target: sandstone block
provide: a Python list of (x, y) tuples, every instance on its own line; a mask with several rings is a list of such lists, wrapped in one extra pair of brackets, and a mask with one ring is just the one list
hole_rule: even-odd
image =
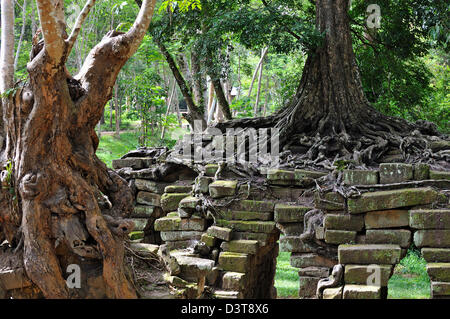
[(166, 183), (157, 182), (144, 179), (140, 179), (138, 178), (136, 179), (135, 180), (135, 185), (138, 190), (150, 192), (162, 195), (164, 192), (164, 190), (168, 184)]
[(324, 225), (326, 229), (340, 230), (355, 231), (361, 231), (364, 227), (364, 216), (360, 215), (342, 214), (326, 214), (324, 221)]
[(427, 272), (431, 280), (431, 281), (444, 282), (450, 282), (450, 263), (428, 263), (426, 267), (427, 268)]
[(409, 226), (409, 214), (408, 210), (385, 210), (383, 211), (375, 211), (369, 212), (364, 215), (364, 220), (366, 229), (392, 228), (405, 227)]
[(343, 173), (343, 181), (345, 185), (369, 185), (378, 184), (379, 180), (379, 174), (377, 171), (363, 170), (355, 170), (351, 169), (353, 170), (344, 170)]
[(237, 221), (231, 220), (217, 219), (216, 222), (218, 226), (226, 227), (237, 231), (244, 232), (267, 233), (271, 233), (276, 230), (276, 226), (275, 222), (265, 221)]
[(221, 249), (224, 251), (234, 252), (236, 253), (255, 254), (257, 253), (259, 246), (259, 242), (255, 240), (232, 240), (228, 242), (223, 242), (221, 245)]
[(343, 286), (335, 288), (330, 288), (324, 289), (323, 294), (323, 299), (342, 299), (343, 290)]
[(220, 227), (216, 226), (212, 226), (208, 228), (207, 233), (209, 235), (225, 241), (230, 241), (231, 237), (232, 230), (228, 228)]
[(314, 252), (315, 250), (313, 246), (312, 246), (307, 242), (302, 241), (299, 236), (284, 236), (280, 238), (279, 243), (280, 247), (280, 251), (287, 252), (301, 253), (310, 252)]
[(410, 210), (410, 226), (415, 229), (450, 229), (450, 209), (425, 209), (421, 210)]
[(396, 245), (370, 245), (368, 244), (362, 245), (356, 244), (358, 245), (339, 245), (338, 250), (339, 263), (344, 264), (397, 264), (400, 260), (401, 250), (400, 246)]
[(329, 244), (344, 244), (355, 243), (356, 239), (357, 232), (356, 231), (334, 230), (326, 230), (325, 233), (325, 242)]
[(374, 230), (366, 230), (366, 244), (394, 244), (398, 245), (403, 248), (409, 248), (411, 241), (411, 231), (404, 229), (397, 229), (393, 230), (385, 229), (378, 229)]
[(414, 233), (414, 242), (416, 246), (420, 248), (423, 247), (428, 247), (443, 248), (450, 247), (450, 230), (419, 230)]
[(139, 204), (155, 206), (160, 206), (161, 204), (160, 199), (161, 201), (161, 196), (158, 194), (143, 191), (139, 191), (136, 198), (136, 202)]
[(442, 262), (446, 263), (450, 262), (450, 248), (422, 248), (421, 250), (421, 254), (424, 259), (428, 262)]
[(380, 184), (386, 184), (397, 183), (407, 181), (413, 179), (413, 174), (414, 172), (413, 165), (401, 163), (382, 163), (379, 168), (380, 180)]
[[(391, 265), (345, 265), (344, 280), (346, 284), (375, 285), (378, 285), (383, 287), (387, 287), (390, 278), (392, 274), (393, 266)], [(379, 282), (374, 281), (374, 274), (380, 274)]]
[(304, 216), (308, 211), (312, 209), (313, 208), (302, 206), (297, 206), (282, 204), (276, 204), (274, 210), (274, 220), (279, 223), (280, 223), (303, 222)]
[(190, 195), (188, 194), (190, 193), (166, 193), (161, 196), (161, 205), (162, 209), (166, 212), (170, 212), (175, 211), (178, 209), (179, 202), (184, 198)]
[(226, 271), (230, 271), (244, 273), (248, 270), (249, 262), (249, 258), (247, 254), (238, 253), (230, 252), (221, 252), (219, 256), (219, 265), (222, 269)]
[(221, 181), (216, 181), (210, 184), (209, 185), (209, 190), (211, 197), (215, 198), (219, 198), (228, 196), (232, 196), (236, 194), (237, 181), (231, 181), (219, 180)]
[(304, 254), (298, 253), (292, 253), (290, 258), (290, 262), (291, 266), (296, 268), (317, 267), (328, 267), (330, 268), (337, 264), (337, 261), (319, 255), (315, 253), (308, 253)]
[(343, 299), (381, 299), (381, 287), (374, 286), (358, 285), (345, 285), (343, 291)]

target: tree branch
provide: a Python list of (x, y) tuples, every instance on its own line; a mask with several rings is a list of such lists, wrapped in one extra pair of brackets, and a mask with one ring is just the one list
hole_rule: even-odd
[(91, 9), (94, 5), (96, 1), (97, 0), (88, 0), (77, 18), (77, 19), (74, 26), (72, 31), (66, 42), (67, 44), (67, 54), (66, 56), (68, 57), (78, 36), (82, 26)]
[(45, 49), (49, 56), (53, 61), (56, 65), (60, 62), (64, 52), (65, 43), (61, 31), (60, 19), (56, 18), (61, 16), (57, 12), (64, 9), (59, 6), (55, 6), (55, 1), (49, 0), (37, 0), (37, 5), (39, 16), (41, 22), (41, 26), (44, 39)]

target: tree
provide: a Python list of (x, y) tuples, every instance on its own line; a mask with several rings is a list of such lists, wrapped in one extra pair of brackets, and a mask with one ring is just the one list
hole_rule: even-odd
[[(316, 164), (331, 168), (333, 159), (352, 159), (361, 164), (373, 164), (389, 151), (400, 149), (405, 156), (419, 156), (427, 146), (427, 135), (440, 135), (435, 126), (430, 123), (410, 123), (402, 119), (383, 115), (371, 106), (364, 93), (352, 44), (352, 35), (348, 10), (349, 0), (320, 0), (315, 2), (315, 26), (322, 36), (321, 43), (309, 49), (301, 80), (296, 93), (287, 106), (272, 116), (261, 118), (237, 120), (218, 124), (217, 127), (224, 130), (228, 127), (278, 128), (280, 133), (280, 145), (298, 154), (297, 159), (300, 164)], [(300, 39), (293, 28), (295, 25), (286, 22), (277, 9), (283, 10), (283, 5), (278, 1), (272, 6), (267, 0), (261, 0), (286, 32)]]
[[(134, 23), (126, 33), (111, 31), (91, 50), (78, 74), (72, 77), (65, 66), (81, 28), (96, 0), (88, 0), (78, 17), (71, 33), (67, 35), (63, 1), (59, 0), (36, 0), (43, 38), (34, 45), (27, 68), (30, 81), (15, 89), (15, 94), (3, 108), (6, 142), (2, 150), (3, 176), (2, 180), (1, 205), (6, 208), (0, 213), (1, 233), (16, 250), (23, 250), (23, 262), (27, 275), (46, 298), (67, 298), (73, 294), (66, 285), (64, 278), (67, 265), (75, 263), (81, 265), (91, 264), (102, 270), (99, 288), (109, 298), (133, 298), (137, 295), (125, 274), (123, 263), (124, 247), (122, 238), (132, 230), (134, 224), (125, 218), (132, 212), (132, 195), (127, 183), (98, 159), (95, 153), (99, 141), (95, 129), (111, 96), (119, 71), (138, 48), (150, 24), (156, 0), (144, 0)], [(77, 293), (92, 298), (88, 280), (87, 287)], [(2, 15), (7, 3), (13, 1), (2, 1)], [(85, 276), (95, 276), (92, 267)], [(11, 17), (1, 21), (13, 25)], [(2, 69), (1, 79), (8, 73)]]

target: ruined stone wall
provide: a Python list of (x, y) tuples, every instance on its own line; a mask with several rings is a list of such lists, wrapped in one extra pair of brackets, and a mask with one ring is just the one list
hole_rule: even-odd
[[(219, 165), (209, 164), (195, 171), (182, 165), (169, 165), (161, 170), (150, 158), (126, 158), (112, 162), (120, 175), (127, 179), (135, 192), (137, 231), (130, 234), (133, 241), (160, 245), (158, 253), (166, 262), (168, 270), (166, 279), (181, 298), (275, 298), (274, 278), (276, 267), (276, 259), (279, 250), (291, 252), (291, 265), (299, 269), (299, 298), (386, 298), (387, 284), (395, 266), (403, 257), (412, 241), (422, 251), (432, 283), (431, 288), (433, 298), (450, 297), (450, 211), (449, 198), (450, 172), (437, 172), (422, 164), (416, 165), (384, 163), (376, 170), (343, 170), (335, 183), (327, 186), (318, 186), (328, 173), (305, 170), (269, 170), (252, 182), (235, 174), (216, 174)], [(378, 283), (370, 282), (375, 268), (380, 274)]]

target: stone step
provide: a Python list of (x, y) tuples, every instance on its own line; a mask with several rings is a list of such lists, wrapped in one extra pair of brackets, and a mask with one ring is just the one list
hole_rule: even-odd
[(304, 216), (308, 211), (312, 209), (311, 207), (300, 206), (281, 204), (276, 204), (274, 210), (274, 218), (275, 222), (282, 223), (303, 222)]
[(390, 264), (390, 265), (399, 263), (401, 256), (401, 250), (400, 246), (396, 245), (382, 245), (376, 244), (370, 245), (371, 244), (358, 245), (360, 244), (352, 245), (347, 245), (340, 245), (338, 248), (338, 253), (339, 263), (344, 264)]
[(447, 248), (448, 246), (450, 249), (450, 230), (419, 230), (414, 233), (414, 242), (416, 246), (420, 248), (424, 247)]
[(199, 198), (191, 196), (190, 196), (183, 198), (179, 203), (179, 208), (184, 209), (191, 210), (195, 210), (197, 206), (201, 206), (202, 204), (202, 200)]
[(161, 201), (160, 199), (162, 209), (166, 212), (172, 212), (177, 210), (178, 208), (179, 202), (184, 198), (190, 196), (190, 194), (188, 193), (164, 193), (161, 197)]
[(314, 197), (315, 204), (316, 208), (323, 209), (329, 211), (344, 211), (345, 209), (345, 199), (339, 194), (334, 192), (330, 192), (323, 194), (319, 194), (319, 192), (315, 192)]
[(432, 281), (431, 284), (431, 292), (432, 298), (434, 298), (442, 296), (446, 296), (450, 297), (450, 282), (438, 282)]
[[(373, 285), (379, 285), (387, 288), (388, 283), (393, 271), (393, 265), (345, 265), (344, 280), (346, 284)], [(379, 282), (373, 281), (379, 279)], [(381, 276), (377, 277), (378, 273)]]
[(319, 267), (326, 267), (330, 268), (337, 264), (337, 261), (319, 255), (315, 253), (292, 253), (290, 259), (290, 265), (296, 268)]
[(169, 185), (168, 183), (164, 183), (152, 181), (151, 180), (141, 179), (138, 178), (134, 180), (135, 182), (136, 189), (140, 191), (145, 191), (155, 193), (161, 195), (165, 192), (166, 191), (164, 191), (167, 185)]
[(253, 220), (268, 221), (273, 220), (273, 213), (271, 212), (258, 212), (238, 211), (227, 210), (225, 211), (221, 211), (220, 214), (221, 218), (229, 220), (244, 220), (249, 221)]
[(217, 242), (217, 238), (213, 236), (208, 235), (207, 233), (203, 233), (201, 237), (201, 241), (207, 245), (205, 246), (212, 247), (216, 246)]
[(194, 240), (200, 240), (203, 233), (204, 232), (198, 231), (162, 231), (160, 232), (161, 238), (162, 240), (167, 241), (175, 241)]
[(164, 217), (156, 220), (153, 228), (157, 231), (179, 231), (183, 230), (188, 231), (190, 230), (195, 231), (201, 231), (205, 230), (206, 226), (206, 220), (201, 218), (191, 218), (169, 217)]
[(131, 220), (134, 222), (134, 226), (133, 231), (143, 231), (147, 224), (148, 220), (149, 219), (143, 218), (132, 218)]
[(143, 191), (139, 191), (136, 198), (136, 202), (139, 204), (154, 206), (161, 206), (161, 195), (149, 192)]
[(430, 263), (426, 264), (427, 272), (431, 280), (431, 281), (444, 282), (450, 282), (450, 263)]
[(214, 226), (212, 226), (208, 228), (207, 233), (208, 235), (222, 240), (228, 241), (232, 240), (231, 239), (232, 230), (229, 228)]
[(324, 238), (326, 243), (331, 244), (347, 244), (356, 243), (356, 239), (357, 233), (356, 231), (336, 230), (328, 230), (328, 228), (325, 232), (325, 236)]
[(131, 249), (140, 253), (145, 254), (152, 254), (156, 255), (159, 249), (159, 246), (157, 245), (145, 243), (131, 243), (130, 246)]
[(323, 299), (342, 299), (343, 290), (343, 286), (335, 288), (328, 288), (323, 290)]
[(446, 263), (450, 262), (450, 248), (422, 248), (421, 253), (422, 257), (428, 262), (430, 263), (435, 262), (442, 262)]
[(429, 204), (435, 202), (438, 198), (438, 193), (430, 187), (425, 187), (423, 188), (409, 188), (405, 189), (370, 192), (365, 193), (357, 198), (350, 198), (347, 200), (349, 213), (356, 214), (373, 211), (393, 209), (395, 208)]
[(249, 263), (249, 256), (248, 254), (229, 252), (221, 252), (219, 256), (219, 267), (226, 271), (231, 271), (236, 272), (245, 273), (248, 271)]
[[(409, 227), (409, 210), (383, 210), (381, 211), (375, 211), (369, 212), (364, 215), (364, 221), (366, 230), (367, 229), (394, 228), (403, 227)], [(358, 215), (352, 215), (355, 216), (360, 216)]]
[(430, 173), (430, 179), (439, 180), (450, 180), (450, 172), (446, 171), (437, 171), (431, 170)]
[(409, 210), (409, 222), (411, 227), (415, 229), (450, 229), (450, 209), (425, 209), (421, 210)]
[(194, 257), (183, 255), (179, 255), (171, 253), (176, 259), (180, 267), (181, 271), (179, 277), (185, 280), (190, 281), (197, 281), (198, 278), (205, 277), (209, 271), (211, 271), (214, 266), (215, 262), (213, 260)]
[(263, 233), (241, 232), (233, 231), (231, 235), (231, 239), (234, 240), (255, 240), (259, 242), (259, 246), (261, 247), (266, 245), (270, 237), (268, 233)]
[(368, 170), (359, 170), (354, 169), (350, 170), (344, 170), (343, 173), (343, 183), (346, 185), (369, 185), (378, 184), (379, 180), (379, 175), (378, 171)]
[(228, 242), (223, 242), (220, 247), (223, 251), (233, 252), (238, 253), (252, 254), (256, 254), (258, 250), (259, 246), (259, 242), (255, 240), (232, 240)]
[(217, 225), (229, 228), (236, 231), (246, 232), (265, 233), (271, 233), (277, 230), (275, 222), (265, 221), (237, 221), (231, 220), (217, 219), (216, 222)]
[(237, 299), (241, 298), (241, 296), (240, 292), (236, 291), (235, 291), (216, 290), (213, 293), (213, 298), (220, 299)]
[(229, 210), (236, 211), (258, 212), (273, 212), (274, 210), (275, 203), (271, 201), (246, 200), (238, 200), (240, 201), (235, 201), (229, 206)]
[(303, 186), (307, 186), (313, 184), (315, 179), (316, 179), (328, 174), (323, 172), (303, 170), (299, 169), (292, 170), (276, 169), (269, 169), (267, 173), (267, 178), (269, 183), (273, 185), (278, 185), (287, 186), (294, 185)]
[(360, 215), (342, 214), (326, 214), (324, 221), (324, 225), (326, 229), (338, 230), (353, 231), (361, 231), (364, 227), (364, 216)]
[(232, 272), (228, 271), (223, 275), (222, 280), (222, 289), (232, 291), (240, 291), (245, 287), (246, 275), (245, 273), (236, 272)]
[(192, 191), (192, 185), (167, 185), (164, 189), (164, 193), (188, 193)]
[(385, 184), (398, 183), (413, 180), (414, 175), (414, 169), (413, 165), (409, 164), (399, 163), (383, 163), (379, 165), (380, 183)]
[(307, 242), (302, 241), (299, 236), (284, 236), (280, 238), (279, 243), (280, 251), (284, 252), (303, 253), (307, 253), (316, 251), (316, 247), (312, 246)]
[(381, 287), (377, 286), (357, 285), (345, 285), (343, 291), (343, 299), (381, 299)]
[(411, 243), (411, 231), (404, 229), (378, 229), (374, 230), (367, 230), (366, 233), (365, 244), (394, 244), (398, 245), (403, 248), (408, 248)]
[(136, 158), (131, 157), (127, 158), (121, 159), (116, 159), (112, 160), (112, 165), (114, 169), (118, 169), (126, 167), (130, 167), (134, 169), (140, 169), (148, 167), (153, 163), (153, 159), (151, 158), (140, 158), (142, 157)]
[(214, 198), (219, 198), (229, 196), (234, 196), (236, 193), (237, 185), (237, 181), (218, 180), (210, 184), (209, 185), (209, 192), (211, 197)]

